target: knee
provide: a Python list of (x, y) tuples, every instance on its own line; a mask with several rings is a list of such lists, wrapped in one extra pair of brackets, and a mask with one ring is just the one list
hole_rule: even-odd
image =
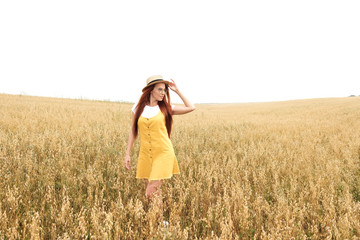
[(146, 188), (146, 196), (149, 200), (150, 199), (155, 190), (154, 186), (153, 186), (149, 184), (148, 185)]
[(161, 182), (157, 183), (159, 182), (151, 182), (147, 185), (146, 190), (146, 196), (147, 198), (151, 198), (156, 192), (160, 191), (161, 186)]

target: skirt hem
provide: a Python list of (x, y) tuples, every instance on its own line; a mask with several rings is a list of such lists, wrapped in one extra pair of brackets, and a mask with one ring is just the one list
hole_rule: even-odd
[(174, 176), (172, 175), (178, 174), (180, 173), (174, 173), (169, 177), (159, 178), (155, 178), (151, 179), (147, 177), (136, 177), (136, 179), (148, 179), (150, 181), (155, 180), (159, 180), (170, 179)]

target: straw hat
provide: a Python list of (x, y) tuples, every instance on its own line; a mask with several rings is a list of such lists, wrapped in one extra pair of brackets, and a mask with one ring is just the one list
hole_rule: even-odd
[(150, 76), (146, 81), (146, 86), (142, 89), (143, 93), (145, 89), (152, 85), (159, 83), (165, 83), (167, 86), (169, 83), (169, 81), (162, 79), (164, 78), (160, 75), (152, 75), (154, 76)]

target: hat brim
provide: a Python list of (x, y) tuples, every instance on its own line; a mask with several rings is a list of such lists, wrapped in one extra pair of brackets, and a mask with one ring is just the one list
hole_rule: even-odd
[(164, 84), (169, 85), (169, 81), (163, 80), (156, 80), (158, 81), (154, 81), (152, 82), (142, 89), (142, 92), (146, 91), (144, 90), (146, 89), (153, 85), (160, 83), (166, 83)]

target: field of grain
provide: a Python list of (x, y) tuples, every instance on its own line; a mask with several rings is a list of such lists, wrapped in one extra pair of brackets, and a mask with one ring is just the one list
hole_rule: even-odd
[(358, 239), (360, 235), (360, 97), (305, 100), (265, 103), (197, 105), (197, 111), (183, 116), (174, 116), (172, 140), (179, 163), (181, 173), (166, 181), (162, 188), (163, 194), (164, 217), (170, 224), (166, 229), (156, 217), (159, 210), (156, 206), (148, 204), (144, 192), (145, 183), (135, 178), (136, 165), (139, 143), (137, 139), (132, 152), (133, 169), (129, 171), (124, 168), (123, 162), (130, 125), (132, 104), (95, 101), (46, 98), (0, 94), (0, 239)]

